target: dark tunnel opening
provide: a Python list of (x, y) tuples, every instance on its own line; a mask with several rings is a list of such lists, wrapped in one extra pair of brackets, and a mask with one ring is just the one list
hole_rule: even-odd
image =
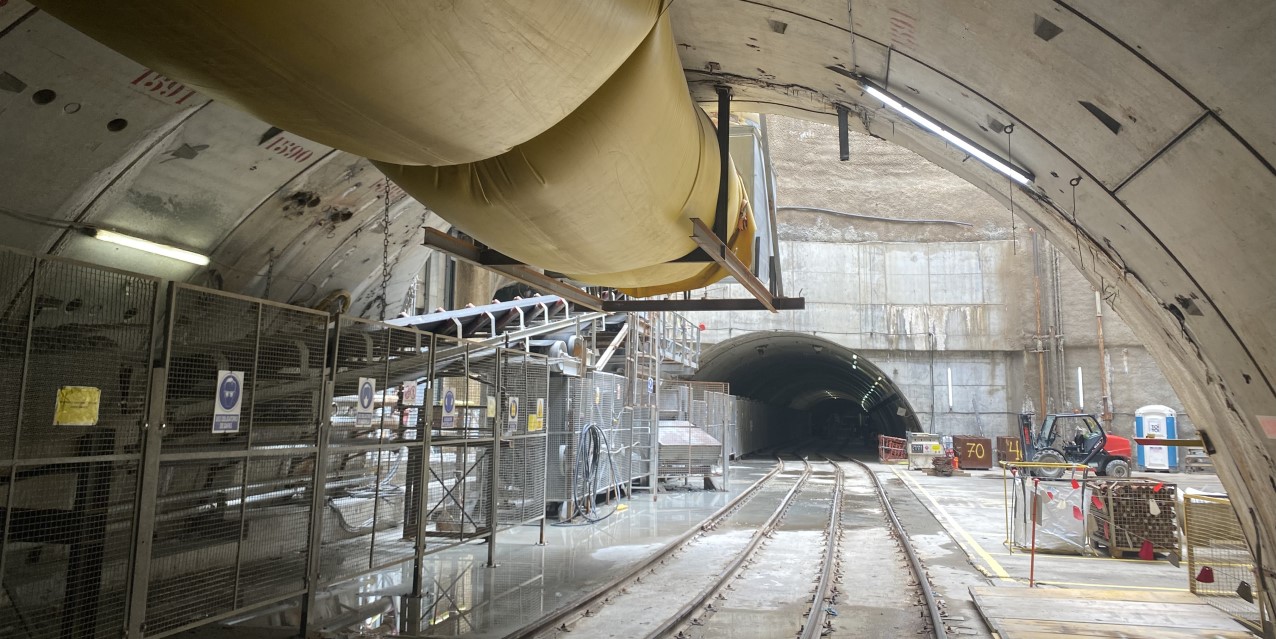
[[(901, 388), (874, 363), (850, 349), (823, 338), (791, 332), (766, 332), (746, 334), (709, 347), (702, 356), (695, 380), (727, 382), (733, 395), (751, 398), (771, 405), (805, 412), (810, 416), (811, 434), (816, 441), (826, 442), (829, 449), (876, 449), (878, 435), (903, 437), (905, 432), (921, 430), (917, 416)], [(788, 430), (783, 424), (768, 424), (768, 428)]]

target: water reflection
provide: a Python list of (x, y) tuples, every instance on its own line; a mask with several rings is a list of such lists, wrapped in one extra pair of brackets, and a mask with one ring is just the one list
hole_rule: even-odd
[[(628, 508), (600, 522), (586, 525), (551, 522), (546, 529), (546, 545), (539, 545), (539, 524), (514, 528), (497, 536), (497, 566), (487, 567), (487, 548), (482, 542), (454, 547), (421, 558), (420, 597), (413, 597), (413, 562), (408, 561), (396, 568), (371, 574), (329, 588), (317, 595), (315, 605), (322, 623), (319, 635), (336, 639), (385, 636), (498, 637), (539, 619), (608, 581), (619, 571), (643, 559), (726, 504), (738, 492), (769, 470), (769, 462), (739, 462), (733, 469), (732, 492), (680, 491), (660, 494), (655, 503), (646, 494), (624, 502)], [(235, 627), (245, 631), (298, 625), (298, 608), (290, 605), (235, 622)]]

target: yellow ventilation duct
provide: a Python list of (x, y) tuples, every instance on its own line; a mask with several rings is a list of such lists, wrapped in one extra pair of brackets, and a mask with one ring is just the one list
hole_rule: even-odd
[(628, 58), (658, 18), (662, 0), (480, 0), (453, 2), (414, 0), (34, 0), (37, 6), (125, 55), (218, 100), (233, 104), (282, 129), (360, 156), (403, 164), (453, 165), (493, 157), (540, 134), (575, 110)]
[[(690, 99), (667, 16), (661, 13), (661, 0), (490, 0), (466, 2), (295, 0), (174, 2), (167, 0), (82, 1), (35, 0), (45, 10), (138, 61), (292, 132), (370, 159), (405, 190), (472, 237), (516, 259), (584, 281), (648, 295), (686, 290), (716, 281), (725, 275), (715, 264), (669, 263), (693, 250), (690, 218), (698, 217), (712, 227), (718, 193), (719, 153), (713, 122)], [(751, 260), (754, 227), (739, 177), (728, 180), (729, 245), (746, 264)]]
[[(662, 18), (628, 61), (584, 104), (554, 128), (500, 156), (467, 165), (440, 167), (409, 167), (378, 163), (378, 167), (405, 190), (472, 237), (515, 259), (590, 283), (632, 289), (654, 287), (648, 294), (664, 291), (664, 286), (709, 273), (719, 273), (717, 268), (698, 264), (665, 264), (697, 248), (691, 238), (691, 218), (698, 217), (713, 226), (720, 167), (714, 124), (690, 99), (667, 16)], [(744, 192), (736, 178), (731, 180), (728, 196), (728, 228), (736, 229)], [(751, 221), (734, 245), (752, 246)]]

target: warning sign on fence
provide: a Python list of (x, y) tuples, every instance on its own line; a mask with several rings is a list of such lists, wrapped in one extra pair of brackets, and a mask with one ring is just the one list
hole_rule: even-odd
[(212, 431), (216, 433), (234, 433), (240, 430), (244, 372), (240, 371), (222, 371), (218, 372)]

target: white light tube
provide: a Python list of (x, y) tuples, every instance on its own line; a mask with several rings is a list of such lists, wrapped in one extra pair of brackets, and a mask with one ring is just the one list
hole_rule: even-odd
[(92, 230), (92, 236), (100, 240), (185, 262), (200, 266), (207, 266), (210, 262), (208, 257), (191, 251), (152, 242), (138, 238), (101, 229)]
[(1033, 181), (1028, 176), (1007, 165), (983, 150), (958, 136), (938, 123), (906, 106), (888, 94), (869, 84), (862, 84), (865, 91), (882, 102), (893, 110), (905, 116), (922, 127), (931, 131), (999, 172), (1024, 185), (1029, 185)]
[(952, 372), (950, 366), (947, 370), (947, 379), (948, 401), (948, 407), (951, 412), (953, 405), (953, 395)]
[(1077, 368), (1077, 380), (1078, 402), (1078, 407), (1083, 411), (1085, 407), (1083, 383), (1083, 374), (1082, 369), (1079, 365)]

